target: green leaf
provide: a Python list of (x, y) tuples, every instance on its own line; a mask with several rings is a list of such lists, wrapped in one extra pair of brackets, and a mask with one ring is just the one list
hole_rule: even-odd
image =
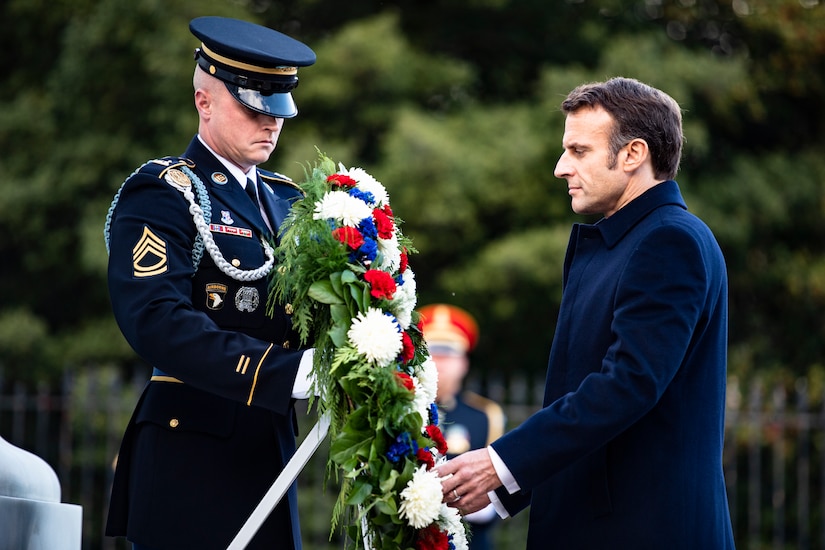
[(389, 493), (394, 487), (396, 483), (399, 474), (395, 469), (390, 469), (389, 472), (382, 472), (381, 478), (381, 482), (379, 487), (381, 492), (384, 494)]
[(330, 306), (330, 314), (332, 319), (334, 323), (350, 324), (352, 319), (352, 315), (348, 308), (343, 304), (334, 304)]
[(343, 302), (340, 295), (336, 294), (330, 281), (325, 281), (321, 280), (312, 283), (308, 291), (308, 295), (316, 301), (326, 304), (342, 304)]
[(344, 291), (342, 281), (342, 272), (336, 272), (331, 274), (330, 274), (329, 278), (333, 287), (334, 291), (340, 296), (344, 296)]
[(354, 482), (354, 489), (345, 502), (348, 505), (361, 505), (371, 493), (373, 488), (371, 484), (357, 480)]
[(370, 304), (369, 291), (368, 285), (354, 284), (349, 286), (350, 294), (357, 305), (359, 311), (366, 312)]
[(345, 345), (347, 341), (347, 334), (349, 327), (349, 323), (334, 322), (335, 323), (328, 333), (334, 345), (339, 348)]
[(341, 282), (344, 284), (350, 284), (359, 282), (357, 275), (351, 270), (347, 269), (341, 273)]

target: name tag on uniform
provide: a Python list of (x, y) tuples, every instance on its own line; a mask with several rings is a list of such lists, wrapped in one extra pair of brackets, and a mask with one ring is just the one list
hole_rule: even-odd
[(214, 233), (219, 233), (231, 235), (235, 235), (248, 238), (253, 238), (253, 231), (250, 229), (227, 226), (227, 225), (214, 224), (210, 224), (210, 231)]

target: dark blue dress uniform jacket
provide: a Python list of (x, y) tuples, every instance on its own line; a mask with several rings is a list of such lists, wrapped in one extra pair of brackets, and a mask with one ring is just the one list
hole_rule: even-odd
[(531, 503), (528, 549), (564, 549), (705, 550), (734, 548), (722, 466), (726, 377), (727, 287), (725, 261), (714, 237), (704, 223), (687, 211), (675, 181), (661, 183), (596, 225), (574, 225), (564, 267), (564, 292), (549, 361), (543, 409), (493, 444), (524, 492), (508, 495), (501, 488), (497, 493), (511, 513)]
[[(266, 315), (267, 279), (240, 283), (221, 272), (205, 251), (196, 272), (192, 262), (196, 231), (187, 199), (164, 179), (168, 170), (185, 163), (206, 186), (211, 202), (212, 235), (227, 261), (246, 271), (261, 266), (266, 259), (258, 236), (269, 232), (258, 209), (219, 161), (195, 137), (183, 157), (147, 163), (124, 183), (111, 221), (109, 287), (115, 317), (129, 344), (157, 371), (143, 392), (122, 442), (113, 487), (106, 534), (123, 536), (154, 549), (226, 548), (295, 450), (294, 411), (291, 393), (301, 355), (283, 307), (271, 318)], [(301, 548), (295, 485), (256, 535), (249, 548), (287, 549)], [(261, 199), (274, 228), (279, 226), (301, 191), (259, 170)]]

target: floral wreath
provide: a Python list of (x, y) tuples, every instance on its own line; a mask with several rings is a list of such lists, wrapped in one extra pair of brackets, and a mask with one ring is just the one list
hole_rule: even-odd
[(457, 510), (442, 503), (441, 483), (433, 468), (447, 453), (447, 444), (438, 425), (438, 410), (435, 404), (438, 374), (422, 336), (413, 271), (408, 264), (408, 254), (415, 252), (410, 240), (402, 234), (383, 185), (361, 168), (346, 169), (319, 152), (319, 159), (300, 184), (305, 196), (294, 204), (280, 232), (280, 244), (275, 251), (279, 266), (271, 275), (268, 309), (271, 313), (276, 303), (292, 303), (292, 321), (303, 343), (315, 347), (313, 367), (315, 395), (320, 395), (318, 414), (329, 416), (331, 441), (327, 466), (327, 478), (334, 474), (342, 485), (331, 518), (331, 530), (341, 527), (349, 539), (348, 546), (376, 550), (467, 550), (467, 527)]

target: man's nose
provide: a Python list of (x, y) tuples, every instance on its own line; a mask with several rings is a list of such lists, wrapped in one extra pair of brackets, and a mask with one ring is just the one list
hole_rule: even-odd
[(281, 124), (280, 120), (281, 119), (260, 113), (257, 115), (260, 117), (259, 120), (264, 128), (270, 131), (276, 131), (280, 128)]
[(558, 178), (562, 179), (570, 175), (569, 165), (566, 158), (568, 153), (564, 152), (561, 155), (558, 160), (554, 170), (554, 176)]

